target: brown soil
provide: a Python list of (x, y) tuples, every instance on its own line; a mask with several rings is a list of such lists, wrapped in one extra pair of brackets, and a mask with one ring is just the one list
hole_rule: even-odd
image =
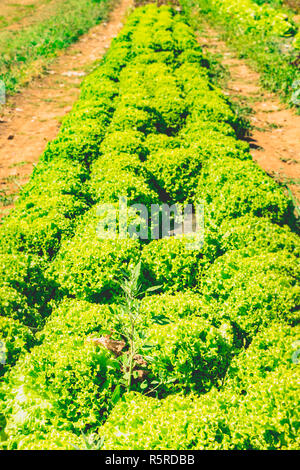
[(0, 217), (8, 213), (20, 189), (27, 181), (47, 142), (57, 135), (61, 120), (66, 113), (70, 111), (73, 104), (79, 94), (79, 86), (84, 75), (94, 67), (95, 61), (101, 58), (108, 48), (113, 37), (117, 35), (122, 26), (122, 22), (128, 10), (132, 5), (132, 0), (121, 0), (110, 14), (109, 21), (93, 28), (78, 41), (56, 58), (45, 76), (35, 80), (20, 94), (9, 99), (0, 117)]
[(300, 116), (284, 104), (273, 94), (263, 89), (259, 82), (259, 74), (249, 67), (247, 63), (236, 56), (218, 36), (216, 31), (205, 25), (199, 41), (202, 46), (211, 53), (217, 53), (221, 55), (220, 61), (226, 67), (230, 74), (227, 91), (231, 98), (236, 100), (243, 105), (251, 108), (250, 120), (253, 127), (250, 137), (251, 154), (261, 167), (278, 181), (286, 183), (296, 199), (300, 201)]

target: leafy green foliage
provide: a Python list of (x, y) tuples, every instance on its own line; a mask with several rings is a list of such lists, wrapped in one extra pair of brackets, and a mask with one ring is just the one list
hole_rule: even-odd
[(250, 215), (246, 215), (235, 219), (224, 220), (217, 230), (218, 249), (221, 254), (232, 250), (246, 248), (252, 251), (263, 252), (277, 252), (285, 250), (299, 257), (300, 253), (299, 237), (286, 226), (281, 227), (270, 222), (267, 218), (259, 217), (254, 217)]
[(161, 324), (174, 322), (175, 323), (181, 319), (187, 318), (191, 316), (202, 316), (201, 303), (201, 296), (197, 293), (187, 290), (181, 291), (174, 293), (176, 294), (165, 293), (158, 295), (146, 296), (142, 301), (143, 323), (142, 328), (144, 329), (148, 327), (153, 323)]
[(89, 164), (99, 156), (99, 145), (105, 134), (105, 131), (109, 121), (108, 117), (104, 115), (101, 119), (96, 120), (92, 119), (80, 121), (76, 121), (76, 112), (75, 115), (70, 126), (64, 126), (62, 131), (56, 139), (49, 143), (44, 153), (44, 159), (47, 161), (53, 158), (63, 157), (64, 158), (77, 160)]
[(54, 280), (58, 283), (63, 293), (69, 296), (84, 300), (88, 300), (94, 302), (102, 302), (109, 301), (121, 291), (117, 282), (122, 270), (128, 265), (135, 264), (139, 256), (140, 250), (138, 241), (131, 238), (126, 239), (112, 238), (108, 237), (105, 239), (100, 238), (97, 232), (97, 228), (101, 218), (97, 214), (97, 210), (93, 209), (87, 213), (78, 227), (76, 234), (72, 239), (65, 241), (51, 268)]
[(206, 392), (214, 385), (221, 384), (221, 380), (225, 373), (231, 358), (232, 348), (232, 334), (230, 325), (223, 324), (219, 330), (215, 328), (208, 322), (200, 318), (193, 318), (181, 319), (174, 323), (169, 323), (165, 325), (157, 325), (149, 328), (146, 338), (148, 344), (154, 345), (150, 351), (150, 370), (159, 383), (158, 392), (160, 396), (182, 390), (186, 392), (193, 390), (202, 393)]
[(34, 436), (30, 435), (22, 435), (22, 437), (18, 443), (18, 450), (63, 450), (61, 449), (70, 450), (85, 450), (84, 441), (78, 437), (75, 433), (68, 431), (59, 430), (54, 426), (48, 426), (47, 432), (40, 431), (37, 429)]
[(298, 309), (299, 299), (299, 289), (298, 280), (299, 262), (297, 258), (284, 251), (277, 253), (262, 253), (258, 254), (252, 253), (246, 249), (229, 252), (217, 260), (208, 271), (202, 282), (202, 291), (208, 303), (216, 299), (219, 303), (213, 307), (218, 310), (220, 317), (227, 318), (236, 323), (246, 332), (248, 337), (252, 338), (256, 333), (258, 328), (278, 319), (294, 323), (299, 321)]
[(143, 280), (145, 286), (150, 287), (154, 285), (161, 285), (163, 290), (174, 292), (189, 288), (190, 289), (196, 286), (201, 273), (201, 268), (204, 263), (202, 255), (197, 251), (187, 249), (188, 241), (181, 237), (171, 237), (158, 240), (154, 240), (144, 247), (142, 252)]
[(1, 316), (0, 319), (0, 331), (1, 353), (4, 354), (3, 361), (0, 362), (0, 377), (11, 367), (15, 364), (19, 357), (31, 348), (35, 343), (34, 335), (30, 329), (14, 319)]
[(38, 195), (33, 194), (22, 200), (17, 204), (16, 208), (7, 218), (4, 225), (0, 227), (1, 236), (3, 245), (7, 250), (17, 250), (35, 254), (51, 258), (55, 255), (59, 248), (63, 238), (73, 236), (75, 225), (74, 219), (79, 216), (87, 210), (88, 206), (84, 200), (79, 199), (71, 194), (59, 194), (51, 195), (44, 194), (42, 198)]
[(254, 386), (259, 384), (268, 377), (269, 372), (273, 372), (280, 368), (287, 368), (292, 367), (292, 361), (293, 345), (299, 336), (299, 325), (292, 328), (288, 325), (276, 322), (272, 326), (268, 326), (260, 331), (255, 337), (248, 349), (234, 358), (228, 370), (226, 380), (226, 388), (238, 391), (249, 391)]
[(39, 317), (38, 311), (28, 305), (27, 297), (19, 292), (17, 290), (6, 284), (0, 287), (0, 309), (2, 317), (9, 317), (15, 320), (20, 320), (23, 324), (36, 325), (38, 321)]
[(40, 324), (44, 316), (48, 314), (47, 302), (49, 301), (52, 293), (53, 285), (44, 273), (45, 263), (37, 257), (23, 254), (0, 254), (0, 275), (1, 279), (0, 296), (0, 302), (1, 308), (0, 315), (16, 319), (25, 324), (34, 327)]
[(94, 201), (101, 203), (118, 203), (120, 196), (126, 197), (128, 205), (139, 204), (144, 204), (148, 209), (152, 204), (159, 203), (159, 198), (155, 191), (151, 189), (148, 181), (148, 176), (145, 171), (145, 169), (138, 156), (128, 153), (119, 152), (113, 153), (107, 152), (98, 160), (94, 164), (91, 169), (91, 179), (89, 185), (90, 192)]
[[(299, 446), (298, 425), (298, 419), (295, 405), (297, 401), (297, 372), (295, 368), (280, 368), (269, 374), (266, 379), (250, 388), (249, 393), (245, 396), (229, 391), (218, 392), (214, 389), (199, 398), (192, 395), (184, 397), (180, 394), (170, 396), (163, 400), (146, 397), (140, 394), (132, 393), (126, 396), (126, 400), (120, 402), (114, 409), (105, 425), (98, 430), (105, 440), (105, 449), (128, 449), (170, 450), (174, 449), (193, 450), (213, 449), (217, 450), (238, 450), (257, 449), (262, 450), (295, 449)], [(251, 372), (256, 364), (251, 363)]]
[(258, 334), (249, 348), (234, 358), (227, 373), (225, 385), (220, 392), (214, 389), (200, 397), (191, 394), (185, 397), (180, 394), (171, 395), (162, 400), (151, 398), (135, 393), (128, 394), (113, 410), (104, 426), (99, 429), (100, 435), (104, 436), (105, 449), (185, 449), (220, 449), (224, 450), (267, 449), (296, 449), (299, 444), (298, 428), (299, 424), (297, 408), (297, 366), (291, 362), (291, 343), (298, 337), (299, 329), (276, 323)]
[(247, 214), (251, 214), (261, 217), (268, 217), (273, 222), (281, 224), (294, 224), (293, 206), (292, 203), (281, 188), (269, 177), (253, 162), (246, 162), (237, 160), (230, 158), (225, 158), (221, 161), (217, 159), (209, 161), (201, 174), (196, 194), (197, 198), (205, 201), (206, 212), (209, 223), (216, 227), (225, 219), (233, 219)]
[(9, 442), (9, 447), (14, 448), (17, 444), (22, 448), (24, 438), (27, 443), (46, 438), (52, 427), (64, 431), (84, 430), (96, 426), (100, 418), (105, 419), (108, 410), (113, 404), (111, 400), (116, 382), (116, 377), (120, 377), (119, 362), (104, 348), (100, 348), (93, 343), (86, 341), (88, 335), (107, 331), (111, 325), (111, 312), (105, 307), (94, 306), (84, 302), (66, 301), (55, 311), (39, 337), (41, 344), (32, 349), (31, 353), (18, 363), (12, 371), (7, 392), (6, 411), (10, 417), (6, 426), (6, 433), (13, 436)]

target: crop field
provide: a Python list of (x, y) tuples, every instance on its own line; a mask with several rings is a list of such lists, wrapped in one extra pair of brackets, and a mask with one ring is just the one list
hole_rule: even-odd
[[(286, 187), (267, 174), (251, 156), (250, 123), (222, 87), (220, 63), (197, 41), (196, 18), (215, 25), (238, 54), (248, 59), (260, 76), (262, 85), (272, 91), (296, 120), (299, 116), (300, 73), (298, 65), (300, 46), (294, 2), (241, 0), (182, 0), (179, 4), (167, 5), (149, 4), (132, 7), (103, 58), (82, 81), (79, 98), (62, 120), (57, 136), (48, 143), (8, 215), (0, 222), (0, 450), (72, 450), (77, 449), (112, 450), (299, 450), (299, 362), (300, 340), (299, 313), (299, 223), (294, 199)], [(113, 5), (107, 1), (74, 0), (31, 2), (31, 9), (42, 7), (43, 21), (32, 22), (16, 35), (9, 28), (14, 16), (0, 22), (0, 75), (10, 96), (23, 89), (36, 61), (49, 59), (107, 16)], [(20, 21), (25, 21), (27, 13), (22, 10)]]

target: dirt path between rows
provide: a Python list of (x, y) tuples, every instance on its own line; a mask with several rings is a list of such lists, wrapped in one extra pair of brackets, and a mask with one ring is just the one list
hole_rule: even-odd
[(93, 28), (54, 60), (46, 75), (34, 80), (30, 85), (19, 94), (9, 99), (0, 117), (0, 218), (9, 212), (20, 189), (27, 181), (47, 142), (57, 135), (62, 117), (70, 111), (79, 94), (79, 86), (84, 75), (92, 69), (96, 60), (100, 59), (109, 47), (112, 38), (116, 36), (122, 27), (122, 22), (128, 10), (132, 5), (132, 0), (121, 0), (111, 13), (107, 23), (103, 23)]
[(236, 99), (243, 105), (252, 108), (250, 119), (253, 126), (250, 138), (251, 153), (253, 157), (265, 171), (278, 181), (287, 184), (296, 199), (300, 202), (300, 116), (281, 102), (275, 95), (263, 89), (259, 82), (259, 74), (249, 67), (245, 61), (237, 58), (236, 54), (218, 37), (218, 32), (205, 24), (198, 37), (201, 45), (209, 52), (220, 55), (220, 60), (230, 73), (227, 92), (232, 99)]

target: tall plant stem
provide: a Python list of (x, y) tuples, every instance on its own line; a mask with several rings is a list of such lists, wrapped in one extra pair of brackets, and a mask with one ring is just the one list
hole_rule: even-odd
[(130, 349), (129, 368), (128, 388), (127, 390), (129, 393), (131, 388), (132, 372), (133, 365), (134, 347), (133, 343), (134, 331), (134, 323), (132, 319), (131, 321), (131, 330)]

